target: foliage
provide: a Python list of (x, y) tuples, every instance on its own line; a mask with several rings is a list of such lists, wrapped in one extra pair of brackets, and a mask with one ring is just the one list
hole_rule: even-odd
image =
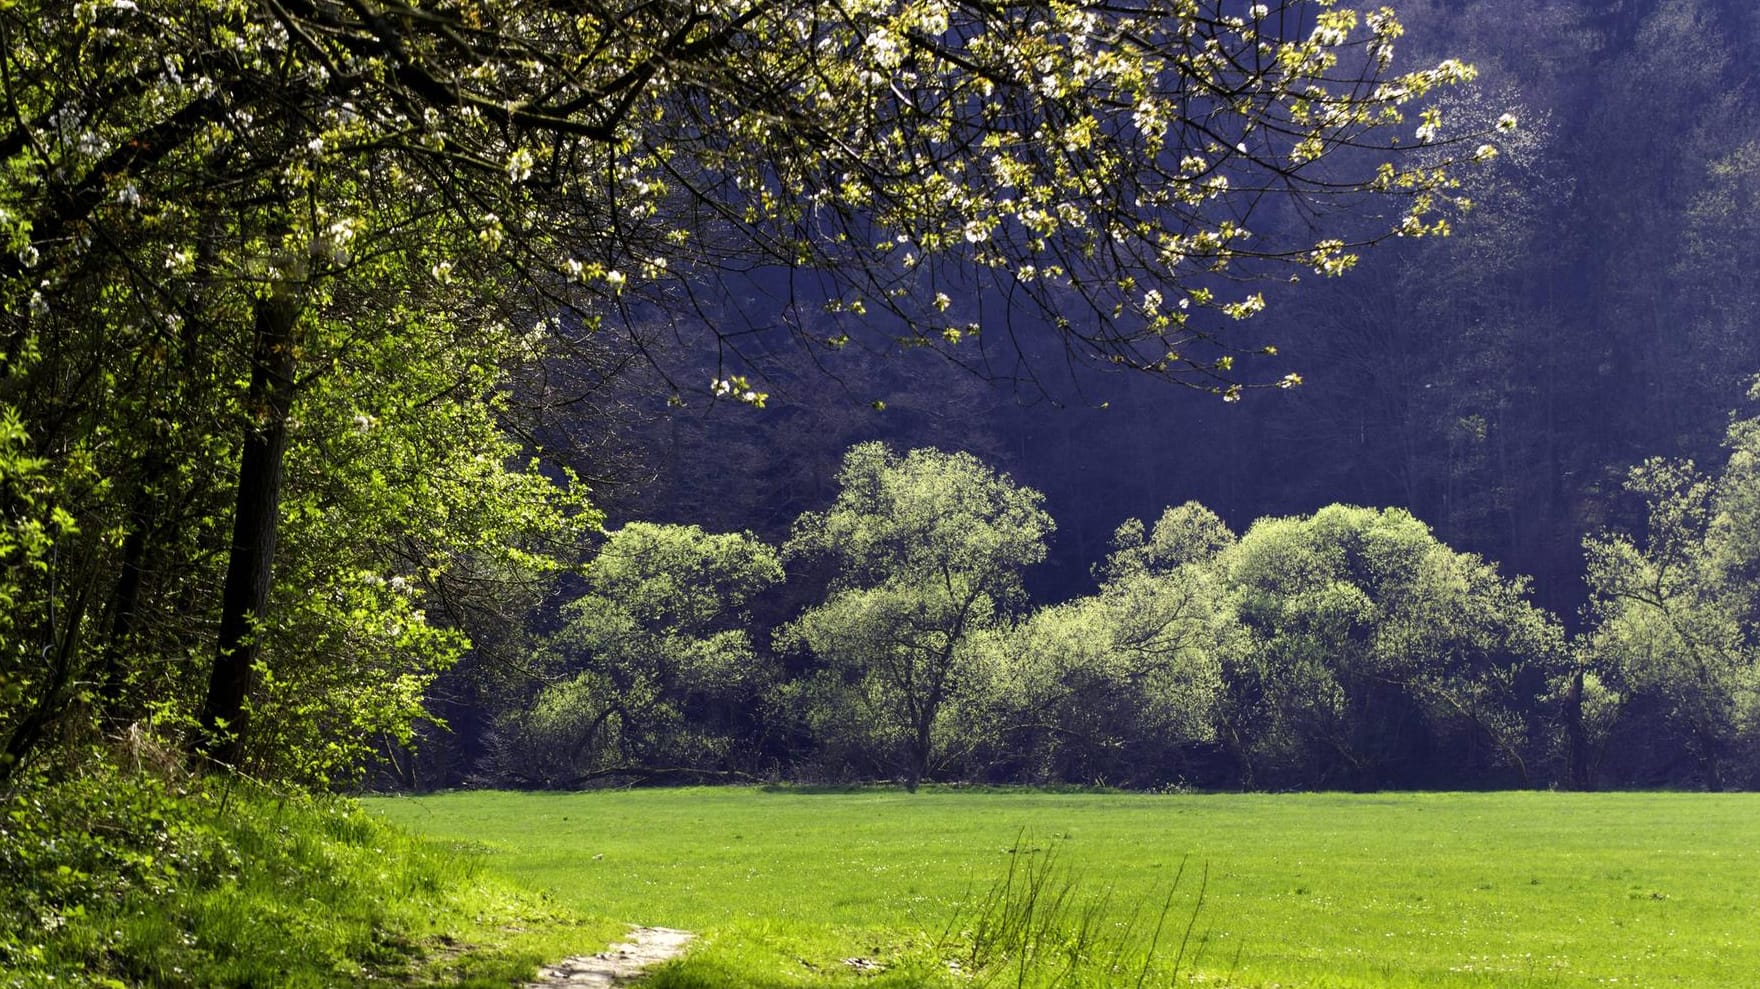
[(956, 708), (973, 697), (981, 662), (974, 648), (976, 635), (1003, 622), (1023, 599), (1022, 570), (1041, 560), (1054, 523), (1040, 506), (1040, 494), (992, 471), (969, 455), (920, 448), (900, 457), (881, 443), (855, 445), (845, 456), (837, 499), (829, 510), (802, 515), (784, 552), (793, 559), (828, 559), (835, 567), (826, 598), (779, 632), (779, 639), (810, 651), (824, 666), (809, 691), (809, 720), (822, 737), (841, 739), (855, 757), (899, 774), (912, 789), (975, 740), (958, 736), (953, 727)]
[(1504, 579), (1487, 562), (1449, 549), (1407, 512), (1334, 506), (1304, 518), (1260, 519), (1223, 557), (1235, 611), (1244, 631), (1241, 650), (1228, 658), (1223, 676), (1228, 687), (1220, 725), (1240, 761), (1241, 778), (1259, 785), (1288, 777), (1313, 785), (1377, 786), (1421, 777), (1430, 759), (1462, 766), (1509, 766), (1524, 777), (1537, 730), (1535, 700), (1562, 657), (1563, 636), (1555, 621), (1526, 601), (1524, 583)]
[[(53, 580), (59, 540), (77, 534), (77, 522), (47, 496), (51, 483), (45, 476), (46, 460), (28, 453), (28, 435), (15, 410), (0, 405), (0, 506), (5, 506), (0, 521), (0, 729), (11, 739), (27, 738), (43, 730), (45, 713), (53, 709), (67, 684), (58, 667), (66, 661), (65, 652), (52, 640), (39, 646), (32, 634), (47, 616), (40, 613), (42, 607), (53, 607), (52, 598), (45, 603), (40, 588)], [(14, 769), (29, 747), (11, 743), (0, 751), (0, 780)], [(52, 681), (47, 691), (35, 680), (45, 676)]]
[(1718, 476), (1706, 476), (1690, 462), (1653, 458), (1631, 470), (1626, 489), (1643, 500), (1648, 522), (1642, 541), (1614, 530), (1585, 540), (1593, 624), (1587, 647), (1589, 665), (1628, 697), (1628, 705), (1655, 704), (1665, 725), (1683, 736), (1705, 786), (1722, 788), (1734, 768), (1736, 781), (1753, 782), (1751, 755), (1760, 744), (1760, 645), (1754, 621), (1760, 614), (1756, 543), (1760, 538), (1760, 470), (1760, 419), (1734, 421), (1728, 433), (1729, 458)]
[(1234, 539), (1218, 518), (1200, 505), (1189, 504), (1168, 509), (1147, 538), (1139, 521), (1129, 520), (1115, 534), (1115, 552), (1096, 570), (1104, 576), (1099, 593), (1042, 609), (994, 638), (995, 660), (1001, 667), (990, 701), (1001, 721), (998, 761), (1029, 779), (1083, 781), (1150, 787), (1174, 783), (1184, 774), (1189, 751), (1215, 741), (1223, 655), (1236, 631), (1213, 560)]
[(501, 740), (489, 772), (498, 778), (527, 785), (568, 785), (605, 773), (726, 767), (731, 743), (774, 678), (745, 628), (751, 598), (784, 577), (775, 550), (748, 534), (709, 534), (696, 527), (631, 523), (611, 533), (586, 572), (586, 592), (563, 608), (564, 626), (544, 642), (535, 659), (551, 678), (526, 708), (508, 712), (500, 728)]

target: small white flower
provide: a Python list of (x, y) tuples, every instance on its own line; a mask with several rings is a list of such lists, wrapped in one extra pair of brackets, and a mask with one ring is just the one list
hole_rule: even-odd
[(902, 52), (897, 42), (886, 28), (880, 27), (864, 39), (864, 44), (878, 65), (888, 68), (896, 67), (902, 60)]
[(605, 282), (615, 295), (621, 293), (627, 282), (627, 277), (619, 270), (613, 269), (605, 274)]
[(325, 142), (322, 136), (316, 136), (307, 142), (307, 150), (314, 155), (321, 155), (325, 149)]
[(963, 231), (964, 239), (970, 243), (979, 243), (987, 240), (990, 236), (988, 226), (977, 220), (973, 220), (966, 223)]
[(944, 312), (951, 306), (951, 298), (945, 292), (937, 292), (935, 296), (933, 304), (937, 311)]
[(1515, 130), (1518, 125), (1517, 117), (1512, 113), (1504, 113), (1498, 120), (1496, 126), (1498, 130), (1506, 132)]
[(485, 214), (483, 227), (478, 234), (478, 239), (492, 251), (499, 249), (505, 239), (506, 232), (499, 218), (495, 213)]
[(523, 182), (530, 178), (535, 162), (534, 156), (529, 149), (522, 147), (514, 151), (509, 157), (506, 168), (510, 180), (514, 182)]
[(945, 6), (939, 4), (926, 7), (923, 11), (919, 23), (920, 30), (934, 37), (943, 34), (949, 29), (949, 12)]

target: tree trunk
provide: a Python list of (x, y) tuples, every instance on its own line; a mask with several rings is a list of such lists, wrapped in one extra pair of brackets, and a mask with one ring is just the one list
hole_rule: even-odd
[(152, 491), (165, 475), (165, 462), (159, 442), (155, 437), (154, 445), (144, 457), (139, 479), (132, 500), (129, 531), (123, 542), (119, 575), (111, 597), (109, 633), (102, 650), (97, 680), (97, 697), (104, 725), (113, 731), (131, 723), (137, 715), (136, 706), (128, 695), (129, 656), (138, 628), (138, 617), (147, 565), (149, 542), (156, 506)]
[(1571, 790), (1588, 791), (1594, 789), (1594, 776), (1591, 763), (1591, 754), (1586, 732), (1582, 722), (1582, 696), (1584, 688), (1584, 672), (1578, 669), (1573, 675), (1565, 695), (1564, 718), (1568, 741), (1568, 771)]
[(239, 765), (248, 726), (248, 700), (260, 647), (257, 632), (266, 615), (278, 538), (279, 503), (283, 479), (288, 420), (294, 392), (295, 332), (301, 300), (284, 284), (256, 305), (251, 377), (246, 410), (253, 418), (244, 441), (239, 470), (233, 539), (222, 595), (222, 609), (216, 654), (207, 695), (200, 713), (194, 753), (207, 766), (230, 770)]

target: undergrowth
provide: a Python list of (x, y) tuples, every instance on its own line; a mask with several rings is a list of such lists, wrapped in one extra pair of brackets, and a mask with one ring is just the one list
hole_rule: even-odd
[(569, 919), (529, 896), (511, 892), (480, 875), (475, 854), (411, 837), (337, 797), (279, 794), (242, 782), (209, 782), (124, 770), (98, 763), (71, 780), (35, 782), (0, 799), (0, 989), (31, 987), (335, 987), (379, 984), (504, 986), (530, 974), (540, 959), (563, 953)]

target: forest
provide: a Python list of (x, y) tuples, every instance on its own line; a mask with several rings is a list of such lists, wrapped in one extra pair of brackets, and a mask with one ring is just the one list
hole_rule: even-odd
[(1107, 14), (1054, 5), (993, 14), (927, 2), (823, 18), (815, 7), (564, 14), (462, 4), (444, 31), (400, 6), (8, 4), (4, 385), (4, 658), (0, 662), (0, 782), (30, 788), (120, 744), (188, 754), (196, 765), (308, 786), (574, 785), (626, 777), (966, 780), (1248, 787), (1751, 785), (1757, 682), (1748, 380), (1760, 367), (1750, 279), (1756, 124), (1749, 50), (1760, 15), (1734, 2), (1419, 2), (1366, 14), (1309, 3)]
[[(1646, 504), (1645, 542), (1612, 531), (1585, 542), (1591, 607), (1585, 629), (1569, 638), (1559, 618), (1532, 604), (1529, 583), (1446, 545), (1408, 511), (1328, 505), (1308, 516), (1260, 518), (1238, 536), (1198, 502), (1168, 507), (1151, 526), (1133, 518), (1120, 525), (1086, 595), (1032, 608), (1022, 575), (1044, 559), (1056, 526), (1039, 494), (966, 454), (863, 443), (846, 452), (831, 507), (799, 516), (780, 550), (749, 534), (710, 534), (695, 526), (632, 522), (608, 533), (556, 630), (538, 640), (528, 671), (472, 698), (483, 752), (394, 759), (404, 787), (462, 783), (544, 788), (699, 780), (875, 780), (1110, 785), (1141, 789), (1594, 787), (1611, 782), (1754, 786), (1756, 694), (1751, 653), (1752, 565), (1760, 542), (1760, 418), (1731, 427), (1729, 463), (1715, 476), (1657, 457), (1632, 470), (1626, 487)], [(784, 606), (765, 597), (808, 601), (788, 622), (765, 626), (762, 616)], [(779, 595), (785, 576), (809, 591)]]

